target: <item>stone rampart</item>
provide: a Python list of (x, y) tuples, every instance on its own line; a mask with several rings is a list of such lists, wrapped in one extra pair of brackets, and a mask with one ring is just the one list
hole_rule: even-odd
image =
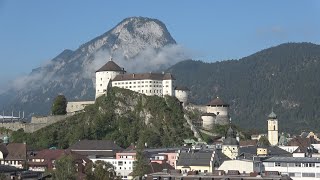
[(0, 121), (0, 127), (1, 127), (15, 131), (22, 129), (26, 132), (28, 133), (32, 133), (40, 129), (52, 124), (63, 120), (73, 115), (58, 115), (56, 116), (33, 116), (30, 123), (18, 122), (5, 122), (1, 123)]

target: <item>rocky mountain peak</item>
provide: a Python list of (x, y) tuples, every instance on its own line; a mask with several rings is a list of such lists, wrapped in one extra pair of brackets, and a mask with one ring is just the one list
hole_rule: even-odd
[(100, 36), (85, 44), (81, 48), (82, 52), (92, 53), (102, 48), (105, 49), (109, 49), (111, 54), (123, 54), (124, 57), (129, 59), (137, 55), (142, 49), (146, 49), (148, 47), (157, 49), (165, 46), (169, 44), (176, 44), (176, 41), (172, 37), (168, 31), (165, 25), (160, 20), (143, 17), (131, 17), (123, 20), (119, 24), (109, 31)]

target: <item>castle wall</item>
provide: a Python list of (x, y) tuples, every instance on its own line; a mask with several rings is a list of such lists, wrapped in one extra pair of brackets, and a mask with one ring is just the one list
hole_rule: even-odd
[(94, 101), (76, 101), (74, 102), (69, 102), (67, 103), (67, 107), (66, 109), (68, 114), (74, 114), (74, 113), (82, 111), (87, 105), (93, 104), (96, 102)]
[(33, 116), (31, 120), (31, 123), (34, 124), (52, 124), (56, 122), (58, 122), (68, 117), (73, 116), (69, 114), (70, 115), (62, 115), (46, 116)]
[(10, 122), (0, 123), (0, 127), (1, 127), (15, 131), (22, 129), (25, 131), (23, 132), (32, 133), (51, 124), (61, 121), (72, 115), (57, 115), (59, 116), (54, 116), (36, 117), (32, 117), (31, 122), (31, 123), (14, 122)]

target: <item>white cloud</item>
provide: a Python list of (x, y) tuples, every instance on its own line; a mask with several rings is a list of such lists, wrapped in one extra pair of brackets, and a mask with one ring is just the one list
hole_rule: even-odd
[[(145, 72), (149, 72), (158, 70), (161, 68), (167, 68), (183, 60), (190, 59), (192, 55), (191, 51), (179, 45), (169, 45), (159, 49), (148, 48), (142, 51), (135, 57), (131, 59), (127, 59), (123, 56), (121, 52), (117, 52), (113, 53), (112, 57), (115, 62), (120, 66), (124, 68), (128, 72), (134, 72), (138, 73)], [(85, 66), (86, 75), (90, 75), (92, 77), (94, 72), (106, 63), (109, 59), (110, 55), (110, 51), (100, 51), (95, 54), (93, 62), (88, 63), (86, 67)]]

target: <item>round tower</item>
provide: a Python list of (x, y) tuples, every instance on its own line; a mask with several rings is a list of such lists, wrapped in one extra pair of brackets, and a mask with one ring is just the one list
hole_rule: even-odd
[(218, 124), (225, 125), (229, 123), (229, 113), (228, 115), (229, 104), (225, 103), (223, 100), (218, 97), (211, 101), (206, 105), (207, 107), (207, 113), (212, 113), (216, 114), (216, 119), (215, 123)]
[(213, 129), (215, 123), (216, 115), (213, 113), (205, 113), (201, 115), (202, 123), (202, 128), (206, 130), (210, 130)]
[(223, 142), (222, 149), (222, 153), (223, 153), (231, 159), (236, 159), (236, 158), (239, 154), (239, 143), (236, 138), (236, 133), (232, 128), (231, 126), (230, 126), (227, 132), (226, 137)]
[(109, 61), (99, 69), (96, 72), (96, 94), (95, 98), (97, 98), (102, 95), (106, 94), (107, 91), (109, 86), (111, 86), (110, 80), (111, 82), (118, 74), (123, 74), (125, 73), (124, 69), (117, 65), (112, 59), (112, 57), (110, 57)]
[(277, 116), (273, 111), (272, 109), (272, 112), (269, 114), (267, 122), (268, 122), (268, 139), (271, 145), (274, 146), (278, 144), (278, 121)]
[(188, 103), (188, 98), (190, 90), (186, 87), (182, 86), (178, 86), (176, 87), (175, 88), (175, 97), (181, 102), (183, 106), (186, 106)]

